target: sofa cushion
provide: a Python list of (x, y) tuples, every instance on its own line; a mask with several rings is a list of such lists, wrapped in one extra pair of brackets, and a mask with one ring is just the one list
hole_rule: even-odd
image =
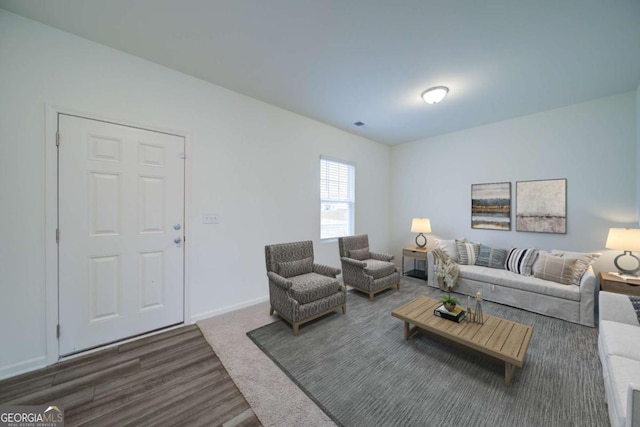
[(505, 261), (505, 269), (515, 273), (527, 276), (532, 275), (532, 267), (538, 255), (538, 250), (534, 248), (523, 249), (515, 248), (510, 248)]
[(278, 269), (277, 272), (281, 277), (289, 278), (300, 275), (313, 272), (313, 257), (309, 257), (299, 260), (292, 261), (286, 262), (281, 262), (277, 264)]
[(567, 258), (577, 259), (572, 284), (579, 287), (582, 277), (590, 265), (602, 255), (599, 253), (589, 253), (573, 252), (557, 250), (552, 250), (551, 254)]
[(566, 285), (571, 285), (573, 280), (577, 260), (574, 258), (567, 258), (540, 252), (539, 258), (534, 267), (534, 277), (559, 283)]
[(612, 321), (602, 320), (599, 324), (599, 337), (602, 347), (603, 352), (607, 355), (611, 355), (624, 357), (636, 360), (640, 362), (640, 327)]
[(436, 247), (440, 249), (451, 259), (455, 262), (459, 261), (458, 260), (457, 252), (456, 247), (456, 240), (446, 240), (436, 239), (435, 242)]
[(336, 279), (315, 273), (309, 273), (288, 278), (293, 284), (290, 290), (290, 296), (301, 304), (306, 304), (331, 295), (339, 291), (340, 287), (340, 283)]
[(534, 276), (525, 276), (505, 270), (501, 270), (478, 266), (471, 266), (459, 265), (461, 277), (482, 282), (491, 283), (502, 286), (546, 295), (574, 301), (580, 301), (580, 290), (578, 287), (562, 285), (554, 282), (533, 277)]
[(476, 261), (479, 251), (480, 244), (476, 243), (471, 243), (459, 241), (456, 241), (456, 251), (458, 259), (457, 263), (464, 265), (474, 265)]
[(629, 384), (640, 384), (640, 361), (617, 356), (610, 356), (607, 362), (609, 365), (609, 378), (611, 394), (608, 403), (610, 412), (613, 409), (614, 416), (618, 419), (620, 426), (628, 426), (632, 424), (626, 424)]
[(504, 266), (507, 253), (506, 249), (496, 249), (488, 247), (489, 246), (480, 245), (478, 256), (476, 260), (475, 265), (487, 267), (500, 269), (504, 269)]
[(388, 276), (394, 273), (396, 268), (394, 263), (388, 262), (372, 259), (368, 259), (364, 261), (367, 264), (364, 270), (366, 274), (371, 276), (375, 279), (377, 279)]
[(350, 258), (362, 261), (366, 260), (370, 258), (370, 254), (369, 247), (358, 249), (353, 249), (349, 251), (349, 258)]

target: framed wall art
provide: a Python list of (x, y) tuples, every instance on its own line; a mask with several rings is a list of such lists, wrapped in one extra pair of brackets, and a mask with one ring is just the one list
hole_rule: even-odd
[(471, 227), (477, 229), (484, 229), (503, 230), (507, 231), (511, 229), (511, 182), (503, 182), (500, 183), (472, 184), (471, 189), (472, 208), (471, 215)]
[(516, 182), (516, 231), (567, 234), (567, 179), (554, 179), (552, 180), (524, 181)]

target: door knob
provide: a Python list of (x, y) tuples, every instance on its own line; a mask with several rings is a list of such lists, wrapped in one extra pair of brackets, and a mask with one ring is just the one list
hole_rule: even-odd
[(174, 243), (178, 244), (182, 242), (182, 239), (180, 237), (176, 237), (174, 240)]
[(180, 230), (181, 228), (181, 224), (176, 224), (173, 226), (174, 230)]

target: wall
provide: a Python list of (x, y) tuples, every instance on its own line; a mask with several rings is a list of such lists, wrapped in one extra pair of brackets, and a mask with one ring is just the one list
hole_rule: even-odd
[[(264, 244), (307, 239), (314, 240), (317, 261), (339, 267), (337, 242), (319, 242), (319, 158), (322, 154), (356, 163), (356, 232), (369, 232), (372, 246), (381, 251), (388, 250), (389, 148), (171, 70), (0, 10), (0, 143), (0, 231), (4, 241), (0, 251), (0, 378), (44, 365), (45, 356), (45, 104), (51, 104), (96, 115), (189, 132), (192, 147), (191, 262), (191, 312), (195, 320), (267, 299), (267, 281), (264, 263)], [(220, 216), (220, 225), (201, 225), (202, 212), (217, 212)]]
[(636, 213), (639, 226), (640, 224), (640, 85), (639, 85), (636, 92), (636, 139), (637, 143), (636, 148), (636, 202), (637, 208)]
[[(615, 253), (604, 248), (609, 227), (637, 226), (636, 205), (636, 91), (518, 118), (393, 147), (391, 158), (392, 183), (391, 246), (398, 257), (403, 246), (412, 245), (414, 236), (410, 231), (411, 218), (421, 216), (430, 217), (432, 226), (431, 246), (434, 237), (453, 238), (463, 237), (497, 247), (528, 247), (603, 252), (603, 258), (595, 265), (597, 269), (613, 270), (612, 258)], [(515, 181), (568, 178), (568, 230), (567, 235), (515, 232)], [(471, 183), (512, 182), (512, 231), (503, 231), (471, 229)]]

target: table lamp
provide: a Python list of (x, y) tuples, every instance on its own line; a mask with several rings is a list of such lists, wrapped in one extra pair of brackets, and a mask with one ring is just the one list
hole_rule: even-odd
[[(417, 246), (421, 248), (426, 247), (427, 241), (426, 235), (425, 237), (423, 233), (430, 233), (431, 229), (430, 220), (427, 218), (413, 218), (412, 223), (411, 232), (415, 233), (419, 233), (415, 240)], [(421, 244), (419, 241), (420, 236), (425, 242)]]
[[(608, 249), (622, 250), (623, 252), (614, 259), (614, 263), (617, 269), (623, 274), (635, 275), (640, 269), (640, 259), (632, 254), (632, 251), (640, 252), (640, 229), (622, 228), (610, 228), (609, 231), (605, 247)], [(637, 264), (636, 268), (632, 270), (623, 268), (619, 265), (618, 260), (625, 255), (635, 258)]]

